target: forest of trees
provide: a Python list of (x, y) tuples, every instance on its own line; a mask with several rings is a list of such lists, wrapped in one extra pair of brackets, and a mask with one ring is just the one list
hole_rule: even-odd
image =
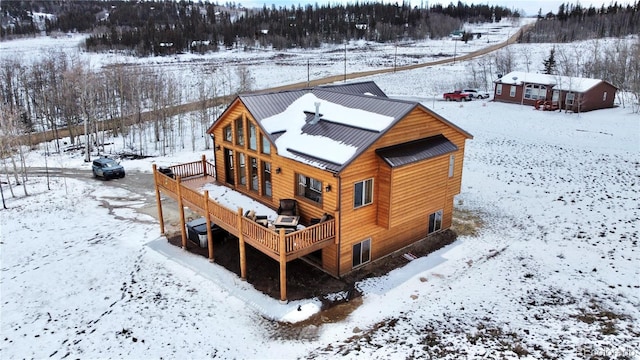
[[(181, 52), (198, 52), (216, 50), (219, 46), (240, 47), (268, 46), (277, 49), (296, 47), (318, 47), (323, 43), (341, 43), (346, 40), (361, 39), (383, 42), (410, 39), (441, 38), (462, 27), (463, 23), (500, 21), (504, 17), (519, 17), (518, 13), (499, 6), (479, 5), (467, 5), (461, 2), (447, 6), (437, 5), (426, 8), (411, 7), (408, 3), (392, 4), (379, 2), (347, 4), (294, 6), (277, 8), (273, 6), (260, 9), (244, 9), (231, 2), (224, 5), (190, 1), (87, 1), (77, 2), (55, 1), (32, 1), (28, 2), (10, 2), (2, 7), (3, 24), (9, 24), (8, 20), (12, 19), (11, 26), (4, 25), (0, 33), (1, 38), (40, 32), (89, 32), (93, 34), (86, 42), (87, 49), (93, 51), (120, 49), (142, 56)], [(30, 12), (53, 14), (39, 22)]]

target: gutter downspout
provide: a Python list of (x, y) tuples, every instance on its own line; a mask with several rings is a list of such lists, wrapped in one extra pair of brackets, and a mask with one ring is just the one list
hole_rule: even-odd
[(341, 182), (341, 177), (337, 174), (333, 176), (337, 178), (338, 193), (337, 197), (338, 217), (339, 217), (338, 224), (340, 225), (336, 230), (336, 236), (338, 237), (337, 260), (337, 273), (339, 279), (341, 275), (341, 270), (340, 266), (341, 260), (341, 229), (342, 220), (341, 203), (341, 195), (342, 191)]

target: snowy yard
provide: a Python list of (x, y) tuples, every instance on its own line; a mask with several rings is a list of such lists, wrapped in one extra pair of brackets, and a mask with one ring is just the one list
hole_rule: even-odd
[[(536, 111), (529, 107), (485, 101), (450, 103), (433, 99), (434, 90), (428, 81), (454, 82), (460, 68), (456, 65), (429, 68), (372, 77), (388, 95), (416, 99), (474, 135), (465, 152), (462, 193), (455, 199), (457, 208), (480, 217), (484, 224), (476, 237), (462, 236), (452, 245), (380, 277), (356, 284), (363, 294), (362, 302), (342, 321), (305, 321), (319, 312), (319, 300), (311, 299), (283, 304), (256, 291), (249, 284), (207, 260), (166, 244), (153, 217), (140, 213), (144, 195), (117, 189), (94, 179), (78, 180), (54, 177), (49, 192), (44, 178), (29, 178), (30, 196), (23, 196), (21, 187), (13, 187), (17, 197), (10, 197), (6, 183), (3, 188), (9, 210), (0, 210), (1, 354), (2, 358), (241, 358), (465, 358), (543, 358), (582, 359), (597, 355), (640, 359), (640, 220), (640, 159), (640, 117), (629, 108), (616, 108), (579, 114)], [(183, 151), (170, 158), (122, 161), (127, 171), (151, 171), (150, 160), (162, 164), (200, 159), (202, 152)], [(49, 165), (89, 169), (80, 157), (50, 159)], [(43, 166), (42, 149), (29, 155), (32, 166)]]

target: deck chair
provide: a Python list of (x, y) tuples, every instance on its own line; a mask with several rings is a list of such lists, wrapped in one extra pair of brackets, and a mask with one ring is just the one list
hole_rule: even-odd
[(297, 202), (297, 200), (293, 199), (282, 199), (281, 198), (279, 207), (277, 211), (278, 215), (295, 216), (299, 216)]

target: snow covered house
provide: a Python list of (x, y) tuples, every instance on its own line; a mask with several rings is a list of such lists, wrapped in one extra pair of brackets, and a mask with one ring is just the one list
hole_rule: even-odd
[(503, 102), (516, 103), (535, 106), (536, 108), (569, 110), (575, 112), (584, 112), (593, 110), (613, 107), (615, 96), (617, 89), (614, 85), (599, 79), (584, 78), (522, 72), (521, 72), (516, 71), (507, 74), (494, 81), (494, 100)]
[[(179, 202), (180, 207), (188, 206), (238, 238), (242, 279), (247, 277), (244, 247), (248, 244), (280, 263), (280, 284), (281, 300), (286, 300), (286, 262), (302, 257), (335, 277), (341, 277), (356, 269), (437, 232), (451, 227), (454, 197), (460, 192), (465, 142), (471, 135), (419, 103), (389, 99), (373, 81), (335, 86), (327, 86), (288, 91), (238, 95), (208, 130), (214, 141), (213, 164), (205, 159), (171, 167), (174, 178), (154, 170), (160, 212), (160, 192), (167, 193)], [(212, 180), (276, 210), (284, 203), (295, 206), (295, 211), (287, 214), (287, 221), (293, 221), (297, 227), (278, 227), (278, 219), (265, 220), (245, 211), (252, 209), (229, 209), (202, 195), (201, 183)], [(213, 242), (210, 238), (210, 259), (213, 255)], [(183, 247), (188, 243), (183, 232)]]

